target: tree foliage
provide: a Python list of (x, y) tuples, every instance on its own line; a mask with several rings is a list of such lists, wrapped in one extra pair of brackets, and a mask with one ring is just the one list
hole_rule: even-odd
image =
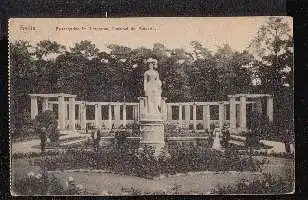
[[(239, 52), (235, 51), (226, 43), (214, 52), (209, 51), (200, 41), (191, 41), (192, 53), (182, 49), (170, 49), (162, 44), (158, 43), (153, 44), (153, 48), (138, 47), (133, 49), (119, 44), (107, 44), (108, 51), (101, 51), (90, 41), (81, 41), (70, 48), (53, 41), (40, 41), (37, 45), (31, 46), (27, 41), (17, 41), (10, 44), (11, 95), (11, 117), (16, 126), (23, 123), (24, 116), (28, 116), (30, 103), (27, 94), (32, 93), (57, 93), (62, 92), (76, 94), (78, 99), (90, 101), (119, 101), (136, 102), (138, 97), (144, 95), (143, 88), (143, 74), (149, 68), (144, 61), (150, 57), (158, 59), (158, 69), (162, 82), (163, 96), (167, 97), (169, 102), (195, 101), (211, 101), (226, 100), (228, 94), (258, 92), (274, 94), (286, 105), (283, 112), (276, 113), (277, 116), (289, 116), (284, 114), (291, 111), (293, 88), (293, 61), (292, 38), (286, 23), (277, 17), (269, 19), (268, 23), (264, 24), (251, 44), (248, 51)], [(261, 84), (254, 85), (252, 79), (256, 77), (261, 78)], [(275, 105), (281, 104), (276, 99), (275, 97)]]
[(293, 111), (294, 100), (293, 99), (293, 89), (294, 85), (293, 76), (294, 69), (293, 60), (293, 37), (291, 33), (291, 28), (283, 18), (277, 17), (271, 17), (266, 24), (261, 26), (257, 35), (250, 45), (250, 49), (258, 54), (258, 59), (253, 64), (255, 70), (256, 76), (260, 78), (261, 83), (258, 87), (257, 92), (273, 94), (275, 99), (274, 104), (274, 114), (277, 126), (293, 129), (294, 125), (293, 116), (289, 116)]

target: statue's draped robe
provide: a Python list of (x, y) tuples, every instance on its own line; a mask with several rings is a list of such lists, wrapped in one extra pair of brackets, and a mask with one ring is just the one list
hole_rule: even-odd
[(157, 71), (155, 70), (151, 70), (151, 69), (147, 71), (146, 71), (144, 75), (144, 79), (145, 83), (144, 84), (145, 96), (147, 99), (147, 113), (150, 114), (157, 114), (161, 112), (160, 110), (161, 102), (161, 92), (162, 94), (161, 86), (162, 84), (159, 78), (159, 75)]

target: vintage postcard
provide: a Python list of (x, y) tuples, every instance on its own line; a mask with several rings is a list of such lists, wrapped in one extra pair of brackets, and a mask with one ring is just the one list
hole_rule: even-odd
[(291, 17), (228, 17), (122, 18), (10, 18), (9, 23), (9, 84), (11, 160), (11, 194), (18, 196), (57, 195), (86, 195), (105, 196), (150, 195), (273, 194), (294, 193), (294, 151), (293, 84), (293, 22)]

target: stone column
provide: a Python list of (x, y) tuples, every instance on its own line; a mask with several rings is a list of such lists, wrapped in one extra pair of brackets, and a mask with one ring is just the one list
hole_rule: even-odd
[(31, 98), (31, 119), (35, 119), (35, 118), (38, 114), (38, 109), (37, 98), (38, 97), (34, 96), (29, 97)]
[(180, 103), (179, 108), (179, 123), (181, 129), (182, 127), (182, 106)]
[(209, 132), (210, 128), (210, 105), (203, 105), (203, 124), (205, 130), (206, 128)]
[(64, 96), (59, 96), (58, 99), (58, 125), (60, 130), (64, 130), (65, 129), (65, 125), (66, 115), (65, 117), (66, 111), (65, 113), (66, 109), (66, 105), (64, 100)]
[(140, 119), (139, 107), (139, 103), (138, 105), (136, 105), (135, 109), (136, 113), (135, 111), (136, 115), (136, 120), (139, 121)]
[(269, 96), (271, 97), (267, 97), (267, 115), (269, 119), (270, 122), (273, 122), (273, 96)]
[(97, 104), (95, 106), (95, 125), (97, 129), (100, 129), (101, 127), (102, 118), (101, 109), (101, 105)]
[(219, 128), (222, 129), (223, 127), (225, 118), (224, 113), (224, 103), (223, 102), (219, 102)]
[(134, 121), (137, 120), (137, 112), (136, 114), (137, 110), (136, 112), (136, 106), (133, 106), (133, 119)]
[(236, 98), (234, 97), (230, 97), (230, 131), (231, 133), (235, 133), (236, 131)]
[(196, 130), (197, 129), (196, 124), (197, 126), (196, 119), (196, 104), (194, 104), (193, 107), (193, 129)]
[(42, 111), (45, 112), (47, 110), (49, 110), (48, 102), (48, 98), (46, 97), (44, 97), (42, 103)]
[(190, 121), (190, 105), (185, 105), (185, 120)]
[(85, 102), (81, 102), (79, 109), (80, 115), (80, 125), (82, 130), (85, 130), (86, 128), (86, 104)]
[(68, 117), (69, 112), (68, 111), (68, 105), (69, 105), (67, 101), (64, 101), (64, 112), (65, 120), (65, 124), (66, 126), (66, 122), (69, 118)]
[(257, 98), (256, 103), (256, 109), (258, 113), (263, 113), (262, 106), (262, 99), (261, 98)]
[(185, 110), (185, 124), (186, 128), (189, 128), (190, 120), (190, 106), (191, 105), (187, 104), (184, 106)]
[(126, 127), (126, 106), (127, 105), (123, 104), (123, 126)]
[(120, 125), (120, 104), (116, 104), (114, 107), (115, 121), (115, 126), (117, 129)]
[(139, 103), (139, 120), (144, 118), (145, 116), (144, 117), (145, 113), (145, 98), (143, 97), (138, 97)]
[(53, 111), (53, 104), (52, 103), (48, 103), (48, 110)]
[(241, 96), (240, 99), (240, 127), (241, 131), (246, 131), (246, 98), (245, 96)]
[(167, 105), (167, 116), (168, 120), (172, 120), (172, 106), (171, 105)]
[(253, 104), (252, 103), (253, 112), (263, 113), (262, 112), (262, 103), (261, 98), (256, 98)]
[(166, 102), (167, 98), (166, 97), (162, 97), (162, 104), (161, 109), (163, 121), (166, 121), (167, 119), (168, 114), (167, 111), (167, 106)]
[(75, 98), (71, 97), (69, 99), (69, 129), (71, 130), (75, 130)]
[(112, 129), (112, 106), (113, 105), (109, 104), (108, 109), (108, 115), (109, 127), (107, 128)]

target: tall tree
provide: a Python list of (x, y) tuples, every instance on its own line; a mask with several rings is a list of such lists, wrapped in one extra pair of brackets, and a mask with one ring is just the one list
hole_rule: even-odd
[(255, 63), (257, 69), (260, 77), (263, 90), (265, 92), (274, 94), (278, 92), (279, 93), (282, 88), (287, 85), (292, 87), (293, 83), (292, 79), (288, 79), (287, 76), (293, 73), (293, 37), (291, 34), (291, 29), (286, 21), (284, 21), (284, 18), (278, 17), (270, 17), (267, 23), (261, 26), (257, 34), (257, 35), (251, 43), (249, 49), (254, 53), (255, 53), (259, 61)]
[(55, 61), (58, 56), (63, 54), (65, 50), (65, 46), (62, 45), (54, 41), (44, 40), (38, 43), (35, 47), (33, 54), (35, 58), (33, 65), (36, 66), (36, 70), (38, 74), (36, 81), (36, 85), (35, 89), (37, 93), (49, 93), (53, 92), (56, 85), (54, 83), (56, 82), (56, 78), (58, 67), (55, 62)]
[(256, 37), (250, 44), (249, 49), (257, 55), (258, 61), (254, 63), (256, 69), (261, 81), (260, 89), (265, 93), (269, 93), (274, 95), (274, 118), (277, 125), (282, 128), (288, 128), (293, 127), (293, 115), (289, 115), (293, 112), (293, 73), (294, 69), (293, 62), (293, 38), (291, 29), (285, 18), (277, 17), (270, 17), (267, 23), (261, 26)]
[(34, 59), (30, 51), (33, 47), (29, 43), (25, 41), (17, 41), (10, 44), (10, 69), (9, 73), (10, 79), (10, 114), (11, 122), (10, 126), (13, 133), (16, 129), (20, 129), (24, 125), (30, 123), (30, 113), (26, 111), (28, 106), (30, 102), (29, 99), (28, 94), (34, 92), (32, 86), (34, 83), (37, 76), (35, 72), (36, 68), (33, 64)]

